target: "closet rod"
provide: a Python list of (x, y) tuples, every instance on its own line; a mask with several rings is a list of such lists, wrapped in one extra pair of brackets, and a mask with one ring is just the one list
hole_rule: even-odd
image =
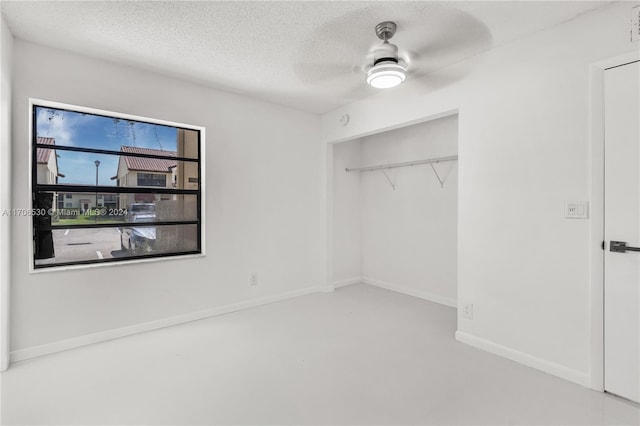
[(452, 156), (450, 156), (413, 161), (407, 162), (386, 164), (374, 166), (355, 168), (345, 168), (345, 172), (351, 172), (353, 171), (362, 172), (403, 167), (412, 166), (421, 164), (436, 163), (450, 161), (456, 161), (458, 158), (457, 154)]

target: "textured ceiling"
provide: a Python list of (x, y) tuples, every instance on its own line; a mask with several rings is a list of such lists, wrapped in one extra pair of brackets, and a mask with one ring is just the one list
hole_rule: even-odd
[(382, 20), (395, 20), (399, 27), (393, 41), (410, 64), (410, 78), (428, 80), (429, 72), (567, 20), (609, 2), (578, 1), (432, 2), (333, 1), (329, 2), (159, 1), (24, 1), (2, 0), (0, 6), (12, 32), (18, 38), (87, 55), (132, 65), (316, 113), (322, 113), (373, 94), (375, 90), (364, 83), (364, 68), (370, 49), (379, 43), (373, 27)]

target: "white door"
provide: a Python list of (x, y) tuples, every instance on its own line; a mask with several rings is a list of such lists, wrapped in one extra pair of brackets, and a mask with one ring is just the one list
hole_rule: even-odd
[(605, 70), (605, 257), (604, 262), (605, 280), (605, 367), (605, 390), (633, 401), (640, 402), (640, 251), (623, 247), (621, 243), (633, 248), (640, 248), (640, 62), (629, 64)]

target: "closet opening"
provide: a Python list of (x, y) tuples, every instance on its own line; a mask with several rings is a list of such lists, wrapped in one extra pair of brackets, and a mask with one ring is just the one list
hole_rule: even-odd
[(333, 283), (336, 288), (357, 283), (373, 285), (457, 308), (458, 170), (458, 115), (454, 114), (334, 144), (333, 151), (331, 242), (331, 270)]

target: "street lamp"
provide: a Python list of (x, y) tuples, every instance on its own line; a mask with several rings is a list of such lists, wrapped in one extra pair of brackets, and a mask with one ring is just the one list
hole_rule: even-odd
[(98, 160), (95, 161), (96, 171), (96, 192), (95, 203), (96, 209), (95, 222), (97, 222), (98, 200), (98, 194), (97, 190), (98, 182), (98, 172), (100, 164), (100, 161)]

